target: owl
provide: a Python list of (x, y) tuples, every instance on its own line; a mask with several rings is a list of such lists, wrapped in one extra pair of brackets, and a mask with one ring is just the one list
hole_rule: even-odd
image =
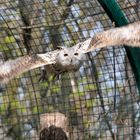
[(58, 54), (56, 56), (56, 62), (55, 64), (47, 65), (46, 65), (44, 70), (41, 72), (43, 72), (41, 77), (40, 80), (46, 80), (48, 79), (44, 76), (46, 76), (46, 72), (54, 76), (53, 77), (53, 78), (57, 77), (59, 79), (60, 74), (68, 72), (68, 71), (75, 72), (80, 68), (86, 58), (86, 55), (83, 53), (79, 51), (78, 50), (80, 46), (81, 48), (81, 44), (78, 45), (74, 46), (70, 48), (66, 47), (58, 47), (59, 51), (60, 50)]
[[(80, 67), (85, 59), (85, 54), (78, 50), (81, 45), (82, 44), (79, 44), (75, 46), (70, 48), (64, 47), (59, 47), (59, 49), (54, 51), (42, 54), (36, 54), (20, 57), (14, 60), (10, 60), (2, 63), (3, 64), (0, 64), (1, 69), (0, 70), (0, 83), (6, 83), (11, 79), (16, 76), (21, 74), (32, 69), (46, 65), (46, 71), (51, 74), (54, 74), (54, 79), (57, 75), (58, 76), (63, 73), (70, 71), (77, 71)], [(42, 76), (40, 79), (41, 80)]]
[(125, 26), (112, 29), (98, 33), (92, 37), (83, 42), (81, 42), (74, 46), (70, 48), (65, 47), (61, 47), (57, 50), (50, 52), (42, 54), (29, 55), (15, 59), (16, 60), (11, 60), (1, 63), (0, 64), (0, 83), (9, 81), (12, 78), (29, 70), (46, 65), (46, 71), (57, 76), (68, 71), (75, 71), (79, 69), (85, 59), (86, 52), (87, 53), (93, 51), (97, 48), (103, 48), (109, 46), (116, 47), (114, 46), (119, 45), (121, 48), (121, 45), (127, 45), (133, 47), (140, 47), (140, 21)]

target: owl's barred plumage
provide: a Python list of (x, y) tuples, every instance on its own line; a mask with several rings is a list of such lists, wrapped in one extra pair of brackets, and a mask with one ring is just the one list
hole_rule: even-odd
[(30, 55), (25, 56), (18, 58), (14, 60), (10, 60), (4, 63), (0, 64), (1, 67), (0, 72), (0, 83), (6, 83), (11, 79), (16, 76), (32, 69), (46, 65), (49, 67), (46, 66), (47, 70), (51, 73), (57, 75), (69, 71), (74, 71), (78, 70), (81, 65), (82, 62), (85, 55), (86, 54), (77, 51), (79, 47), (79, 45), (71, 48), (63, 47), (59, 50), (57, 50), (50, 52), (42, 54)]
[(103, 48), (108, 46), (123, 45), (127, 45), (133, 47), (140, 47), (140, 20), (139, 22), (133, 23), (126, 26), (116, 28), (101, 32), (83, 42), (81, 42), (74, 46), (70, 48), (63, 48), (60, 50), (56, 50), (48, 53), (32, 55), (29, 55), (18, 58), (14, 60), (10, 60), (1, 64), (0, 65), (0, 83), (8, 82), (10, 79), (29, 70), (46, 65), (46, 69), (52, 73), (57, 74), (55, 75), (60, 74), (64, 72), (71, 71), (75, 71), (79, 69), (84, 59), (83, 58), (85, 57), (85, 53), (93, 51), (97, 48)]
[(47, 73), (52, 74), (54, 74), (54, 79), (57, 75), (58, 76), (63, 73), (70, 71), (73, 71), (74, 72), (78, 70), (81, 66), (86, 57), (84, 53), (79, 52), (78, 50), (80, 43), (79, 45), (71, 47), (72, 48), (62, 47), (58, 48), (60, 49), (60, 51), (56, 56), (56, 62), (55, 64), (47, 65), (45, 67), (45, 71), (46, 69)]
[(109, 46), (114, 46), (115, 48), (115, 45), (125, 45), (133, 47), (140, 47), (140, 21), (138, 22), (137, 22), (130, 24), (126, 26), (115, 28), (105, 31), (102, 32), (97, 34), (93, 37), (91, 39), (90, 45), (85, 48), (83, 52), (86, 53), (86, 52), (90, 52), (97, 48), (103, 48)]
[(55, 57), (58, 52), (56, 51), (52, 51), (54, 52), (50, 52), (46, 54), (37, 54), (29, 55), (21, 57), (18, 58), (14, 60), (10, 60), (0, 64), (0, 83), (6, 83), (11, 79), (16, 76), (20, 74), (22, 74), (22, 73), (35, 68), (43, 66), (47, 64), (50, 64), (55, 63)]

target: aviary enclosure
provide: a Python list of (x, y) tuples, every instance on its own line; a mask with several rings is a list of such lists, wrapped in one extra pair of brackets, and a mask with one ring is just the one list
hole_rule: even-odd
[[(68, 72), (59, 76), (59, 78), (53, 78), (53, 73), (48, 73), (43, 67), (35, 69), (18, 76), (6, 84), (0, 84), (0, 140), (38, 140), (42, 129), (50, 118), (46, 116), (50, 114), (55, 117), (51, 121), (58, 121), (62, 125), (66, 126), (66, 134), (69, 140), (140, 140), (140, 100), (139, 96), (140, 88), (140, 49), (131, 49), (126, 46), (116, 48), (109, 47), (97, 50), (87, 54), (86, 60), (80, 69), (75, 72)], [(1, 62), (29, 54), (43, 53), (57, 49), (57, 46), (66, 46), (70, 47), (94, 35), (98, 32), (119, 26), (125, 25), (139, 20), (140, 16), (140, 4), (139, 0), (0, 0), (0, 57)], [(45, 136), (43, 140), (52, 140)], [(54, 137), (54, 140), (59, 140), (60, 137)], [(48, 120), (43, 119), (45, 115)]]

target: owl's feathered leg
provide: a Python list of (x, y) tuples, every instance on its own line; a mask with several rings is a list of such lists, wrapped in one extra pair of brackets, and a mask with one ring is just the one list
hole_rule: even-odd
[(48, 81), (47, 74), (46, 70), (44, 69), (42, 69), (41, 72), (39, 79), (39, 81)]
[[(44, 82), (49, 81), (48, 77), (47, 76), (47, 71), (45, 70), (41, 70), (41, 74), (39, 78), (39, 81), (46, 81)], [(53, 82), (55, 79), (58, 80), (60, 79), (60, 74), (63, 74), (61, 73), (57, 74), (53, 74), (53, 75), (51, 79)]]

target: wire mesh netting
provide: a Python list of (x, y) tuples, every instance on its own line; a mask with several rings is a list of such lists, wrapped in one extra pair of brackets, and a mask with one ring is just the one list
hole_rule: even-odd
[[(57, 78), (53, 78), (54, 73), (48, 73), (46, 67), (38, 68), (25, 73), (13, 79), (7, 84), (0, 84), (0, 140), (18, 140), (39, 139), (40, 130), (46, 126), (43, 125), (49, 120), (48, 113), (56, 113), (56, 117), (51, 121), (66, 122), (61, 125), (67, 125), (67, 136), (71, 140), (127, 140), (136, 140), (140, 139), (140, 115), (139, 96), (134, 75), (132, 70), (124, 48), (115, 46), (115, 49), (111, 47), (100, 49), (86, 55), (86, 60), (77, 72), (69, 72), (62, 74)], [(95, 35), (98, 32), (112, 28), (114, 28), (114, 25), (109, 18), (97, 0), (0, 0), (0, 52), (1, 62), (29, 54), (43, 53), (57, 49), (57, 46), (66, 46), (70, 47), (77, 43)], [(134, 22), (139, 20), (140, 13), (138, 0), (117, 0), (116, 3), (118, 3), (129, 22)], [(46, 121), (41, 115), (45, 116), (46, 113)], [(59, 140), (59, 136), (53, 139)]]

